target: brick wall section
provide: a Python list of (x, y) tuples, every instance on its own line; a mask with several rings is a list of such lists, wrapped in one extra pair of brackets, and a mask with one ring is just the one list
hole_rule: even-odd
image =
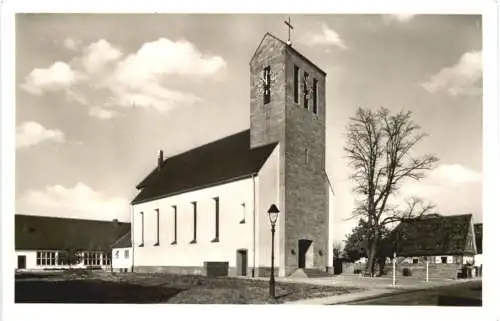
[[(298, 239), (304, 239), (313, 240), (314, 260), (314, 268), (326, 268), (327, 264), (328, 238), (328, 193), (327, 184), (324, 172), (325, 160), (325, 76), (312, 65), (297, 55), (289, 49), (286, 62), (287, 69), (286, 96), (286, 114), (285, 139), (286, 161), (285, 177), (286, 195), (286, 206), (287, 210), (285, 252), (287, 266), (298, 266)], [(304, 108), (301, 93), (299, 97), (299, 104), (295, 104), (293, 92), (294, 86), (293, 82), (294, 64), (300, 68), (300, 84), (302, 84), (302, 76), (304, 71), (309, 73), (310, 80), (318, 79), (318, 114), (314, 114), (312, 110), (312, 99), (309, 100), (309, 109)], [(306, 164), (305, 155), (306, 148), (308, 152), (308, 160)], [(291, 254), (293, 249), (296, 254)]]
[[(285, 78), (285, 46), (271, 37), (267, 36), (263, 40), (254, 57), (250, 64), (250, 112), (251, 134), (251, 147), (253, 148), (274, 142), (282, 141), (284, 135), (285, 117), (285, 87), (282, 85)], [(260, 82), (263, 70), (266, 66), (270, 66), (272, 73), (276, 75), (276, 80), (271, 82), (271, 100), (269, 104), (264, 105), (262, 95), (257, 95), (257, 88)]]
[[(324, 172), (325, 161), (325, 76), (318, 69), (291, 50), (286, 45), (266, 34), (250, 64), (251, 76), (251, 108), (250, 112), (251, 126), (251, 146), (255, 147), (273, 142), (280, 142), (280, 183), (279, 202), (280, 210), (285, 219), (284, 230), (279, 235), (278, 245), (285, 250), (280, 252), (279, 265), (285, 265), (285, 273), (290, 275), (298, 266), (298, 239), (313, 239), (314, 259), (314, 268), (325, 269), (327, 265), (328, 237), (328, 186)], [(294, 65), (299, 66), (301, 74), (300, 81), (304, 70), (308, 72), (311, 80), (318, 79), (318, 115), (312, 112), (312, 98), (309, 103), (309, 109), (304, 109), (301, 94), (298, 105), (294, 103), (293, 82)], [(257, 87), (262, 71), (265, 66), (270, 66), (277, 79), (271, 84), (271, 103), (264, 105), (262, 97), (256, 95)], [(309, 161), (305, 162), (305, 148), (308, 149)]]

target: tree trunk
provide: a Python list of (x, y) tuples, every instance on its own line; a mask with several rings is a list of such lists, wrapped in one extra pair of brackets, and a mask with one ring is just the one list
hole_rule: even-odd
[(376, 252), (377, 240), (372, 240), (370, 245), (369, 243), (368, 251), (367, 256), (368, 254), (368, 260), (365, 269), (365, 273), (367, 273), (372, 277), (374, 276), (375, 270), (375, 262)]

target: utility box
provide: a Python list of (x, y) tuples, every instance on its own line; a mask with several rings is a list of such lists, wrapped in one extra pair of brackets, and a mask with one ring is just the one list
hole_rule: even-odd
[(204, 262), (204, 272), (206, 276), (228, 276), (229, 274), (229, 262), (206, 262), (208, 261)]

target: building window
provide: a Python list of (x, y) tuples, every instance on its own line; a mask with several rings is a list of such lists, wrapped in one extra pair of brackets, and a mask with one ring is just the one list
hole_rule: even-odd
[(192, 244), (193, 244), (197, 242), (197, 204), (196, 202), (192, 202), (193, 208), (193, 240), (189, 243)]
[(419, 262), (418, 258), (413, 258), (413, 264), (418, 264), (418, 260)]
[(294, 66), (294, 73), (293, 78), (294, 76), (293, 82), (294, 102), (298, 104), (299, 102), (299, 67), (295, 65)]
[(36, 254), (36, 265), (41, 266), (52, 266), (56, 265), (56, 252), (54, 251), (37, 251)]
[(270, 102), (271, 98), (271, 70), (270, 66), (268, 66), (264, 68), (263, 73), (263, 84), (264, 94), (263, 96), (264, 100), (264, 104), (268, 104)]
[(173, 244), (171, 245), (177, 244), (177, 206), (173, 205), (175, 206), (172, 206), (173, 212), (173, 234), (174, 238), (171, 244)]
[(219, 197), (215, 197), (214, 199), (214, 203), (215, 221), (215, 238), (211, 241), (214, 242), (219, 242), (219, 228), (220, 220), (219, 222), (220, 216), (220, 214)]
[(111, 265), (111, 256), (107, 253), (103, 253), (103, 260), (102, 264), (105, 266), (107, 266)]
[(266, 130), (267, 132), (270, 128), (270, 114), (267, 110), (265, 113), (265, 122)]
[(159, 209), (156, 209), (156, 221), (157, 225), (156, 232), (156, 243), (153, 245), (158, 246), (159, 246), (160, 242), (160, 213)]
[(64, 265), (66, 264), (65, 259), (70, 252), (68, 251), (63, 251), (65, 252), (59, 251), (58, 254), (57, 265)]
[(84, 252), (83, 259), (84, 265), (89, 266), (96, 266), (101, 265), (101, 253), (99, 252)]
[(128, 249), (124, 251), (124, 258), (127, 259), (129, 258), (129, 250)]
[(313, 94), (312, 92), (313, 98), (313, 113), (316, 114), (318, 113), (318, 91), (317, 89), (318, 83), (317, 79), (313, 79)]
[(116, 250), (115, 255), (115, 259), (119, 259), (119, 250)]
[(309, 88), (308, 90), (309, 74), (306, 72), (304, 72), (303, 85), (303, 94), (304, 108), (307, 109), (310, 107), (308, 105), (309, 101)]
[(446, 264), (447, 262), (448, 257), (444, 256), (442, 257), (441, 258), (441, 263)]
[(246, 211), (246, 204), (244, 202), (241, 204), (242, 208), (242, 218), (239, 223), (239, 224), (243, 224), (245, 223)]

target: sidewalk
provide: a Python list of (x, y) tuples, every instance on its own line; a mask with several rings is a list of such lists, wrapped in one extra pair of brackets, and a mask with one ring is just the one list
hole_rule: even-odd
[(392, 279), (386, 278), (333, 277), (330, 278), (290, 279), (283, 278), (278, 281), (285, 282), (290, 282), (305, 283), (321, 285), (340, 286), (358, 288), (362, 290), (346, 294), (320, 298), (309, 299), (287, 302), (286, 304), (328, 305), (348, 303), (349, 302), (373, 298), (394, 293), (400, 293), (409, 292), (415, 290), (421, 290), (474, 281), (481, 280), (481, 278), (464, 279), (456, 280), (431, 280), (427, 282), (424, 280), (406, 279), (400, 278), (396, 283), (395, 287), (392, 286)]

